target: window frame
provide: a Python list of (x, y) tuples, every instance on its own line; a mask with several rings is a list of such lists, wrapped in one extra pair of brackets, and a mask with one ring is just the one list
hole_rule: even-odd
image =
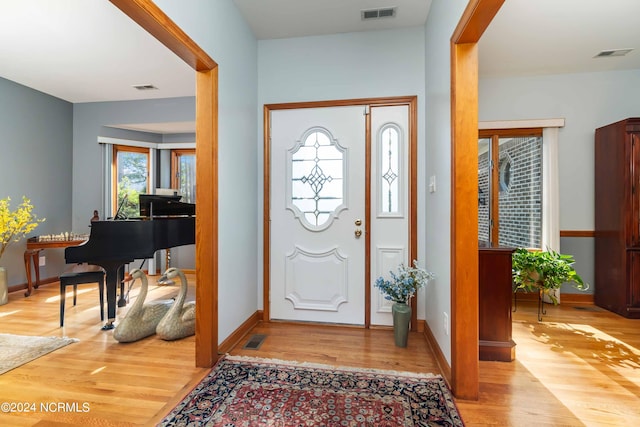
[(147, 186), (146, 190), (148, 194), (151, 182), (151, 176), (150, 169), (151, 165), (150, 160), (149, 149), (144, 147), (131, 146), (125, 145), (113, 144), (112, 151), (113, 149), (111, 169), (111, 215), (114, 217), (118, 209), (118, 201), (119, 197), (118, 192), (118, 154), (122, 152), (129, 152), (145, 154), (146, 158), (147, 174)]
[(500, 138), (519, 137), (538, 137), (543, 138), (543, 127), (534, 127), (530, 128), (512, 128), (490, 129), (482, 129), (478, 131), (478, 140), (483, 139), (490, 139), (489, 150), (490, 167), (489, 176), (489, 192), (488, 196), (489, 210), (489, 235), (490, 243), (497, 246), (499, 243), (499, 232), (500, 228), (499, 213), (500, 170), (499, 165), (500, 156), (499, 145)]
[[(179, 169), (181, 156), (189, 156), (193, 155), (195, 158), (196, 152), (196, 148), (185, 148), (183, 149), (171, 149), (170, 174), (170, 184), (172, 189), (180, 190), (180, 167)], [(195, 203), (195, 200), (193, 200), (189, 203)], [(186, 202), (185, 199), (181, 201)], [(195, 199), (195, 194), (193, 196)], [(197, 179), (196, 184), (197, 186)]]

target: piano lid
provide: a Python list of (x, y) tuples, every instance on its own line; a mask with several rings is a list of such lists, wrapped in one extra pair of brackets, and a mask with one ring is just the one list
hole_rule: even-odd
[(105, 266), (101, 263), (118, 261), (122, 264), (138, 259), (151, 258), (157, 250), (170, 248), (195, 243), (195, 217), (175, 217), (173, 218), (160, 218), (149, 220), (125, 220), (97, 221), (92, 223), (89, 239), (85, 242), (77, 246), (70, 246), (65, 249), (65, 257), (66, 263), (74, 263), (87, 262)]
[(140, 217), (173, 216), (191, 216), (195, 215), (195, 204), (182, 202), (180, 200), (183, 196), (177, 195), (139, 194)]

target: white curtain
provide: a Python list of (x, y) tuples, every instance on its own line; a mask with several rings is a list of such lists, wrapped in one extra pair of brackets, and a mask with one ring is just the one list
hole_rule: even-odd
[[(542, 217), (542, 232), (541, 247), (544, 251), (548, 248), (556, 251), (560, 250), (559, 203), (558, 138), (560, 127), (564, 127), (565, 123), (564, 117), (554, 119), (498, 121), (479, 121), (479, 129), (506, 129), (529, 128), (543, 128), (543, 185), (542, 204), (543, 208)], [(556, 297), (560, 302), (560, 294), (558, 290)]]
[(182, 202), (195, 203), (195, 155), (182, 155), (180, 158), (180, 190), (182, 197), (183, 195)]
[[(102, 212), (100, 214), (101, 219), (105, 220), (111, 216), (113, 211), (112, 201), (113, 193), (116, 189), (112, 187), (113, 177), (112, 173), (113, 153), (113, 144), (140, 147), (144, 147), (149, 149), (149, 159), (148, 168), (150, 180), (149, 188), (156, 189), (155, 176), (156, 176), (155, 169), (156, 168), (155, 155), (157, 144), (140, 141), (122, 140), (104, 137), (98, 137), (98, 142), (102, 147), (102, 205)], [(152, 275), (156, 274), (156, 268), (155, 257), (148, 259), (148, 273)]]
[[(556, 251), (560, 251), (559, 203), (558, 164), (558, 137), (559, 129), (555, 127), (543, 129), (543, 172), (542, 195), (542, 250), (550, 249)], [(558, 289), (555, 294), (556, 298), (560, 301), (560, 290)]]
[(102, 203), (101, 210), (99, 213), (101, 219), (106, 221), (106, 218), (111, 216), (112, 209), (111, 202), (111, 187), (112, 177), (111, 173), (112, 157), (112, 146), (108, 144), (101, 144), (102, 158), (102, 184), (101, 193)]

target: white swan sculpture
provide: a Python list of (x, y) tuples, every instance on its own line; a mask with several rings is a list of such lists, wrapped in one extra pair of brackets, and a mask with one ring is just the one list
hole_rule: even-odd
[(176, 268), (169, 268), (163, 276), (170, 280), (176, 277), (180, 277), (181, 286), (180, 290), (171, 308), (161, 320), (156, 329), (156, 333), (161, 339), (170, 341), (180, 339), (195, 334), (195, 301), (184, 303), (188, 289), (187, 279), (182, 271)]
[(144, 272), (139, 269), (134, 269), (130, 273), (134, 281), (139, 278), (141, 281), (140, 291), (135, 301), (119, 324), (115, 328), (113, 334), (114, 339), (121, 343), (132, 342), (136, 341), (154, 334), (158, 324), (170, 309), (173, 301), (169, 300), (155, 301), (144, 304), (147, 295), (148, 287), (148, 281)]

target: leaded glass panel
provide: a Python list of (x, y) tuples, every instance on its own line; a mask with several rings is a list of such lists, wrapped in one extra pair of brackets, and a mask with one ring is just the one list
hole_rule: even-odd
[(308, 134), (304, 141), (291, 155), (291, 202), (302, 214), (303, 222), (314, 228), (319, 228), (326, 224), (338, 207), (342, 206), (344, 199), (344, 154), (324, 131), (318, 129)]
[(389, 126), (384, 128), (380, 135), (380, 142), (381, 146), (380, 155), (380, 204), (380, 208), (382, 213), (390, 214), (399, 212), (399, 168), (400, 170), (399, 158), (400, 144), (399, 146), (400, 135), (399, 131), (393, 126)]

